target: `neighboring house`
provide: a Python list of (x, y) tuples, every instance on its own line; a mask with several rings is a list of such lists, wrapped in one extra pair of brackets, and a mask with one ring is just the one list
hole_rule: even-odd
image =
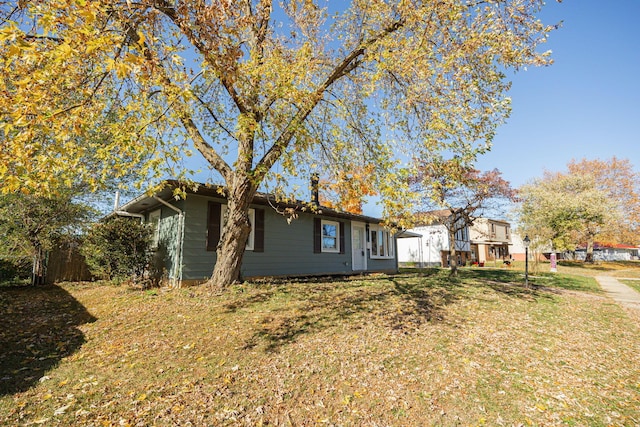
[[(356, 215), (319, 206), (314, 214), (306, 203), (287, 204), (277, 203), (271, 195), (259, 193), (254, 197), (249, 214), (253, 227), (247, 243), (241, 269), (242, 278), (346, 274), (369, 272), (397, 272), (396, 237), (381, 225), (381, 219), (360, 215)], [(142, 195), (120, 207), (113, 214), (141, 217), (145, 221), (154, 225), (154, 247), (166, 270), (166, 276), (174, 285), (204, 282), (210, 278), (216, 259), (216, 249), (225, 216), (226, 200), (222, 195), (222, 187), (200, 186), (197, 191), (187, 190), (187, 197), (179, 200), (172, 195), (177, 182), (170, 180), (164, 189), (152, 195)], [(285, 208), (295, 213), (297, 218), (290, 220), (281, 213)]]
[(471, 255), (472, 261), (482, 264), (492, 261), (496, 262), (510, 259), (509, 246), (511, 242), (511, 228), (509, 223), (504, 221), (485, 218), (477, 218), (470, 230)]
[[(435, 217), (435, 221), (429, 225), (421, 225), (407, 230), (410, 234), (414, 234), (418, 237), (398, 239), (398, 260), (400, 265), (405, 266), (430, 267), (445, 267), (449, 266), (450, 247), (449, 234), (443, 221), (451, 215), (448, 210), (427, 212), (422, 215)], [(456, 263), (460, 266), (465, 265), (470, 258), (470, 252), (469, 231), (468, 227), (461, 227), (455, 237)]]
[[(595, 261), (622, 261), (637, 260), (639, 256), (639, 248), (635, 246), (623, 244), (603, 244), (595, 242), (594, 244), (593, 255)], [(575, 252), (575, 258), (578, 260), (584, 260), (586, 257), (586, 247), (582, 246), (577, 248)]]

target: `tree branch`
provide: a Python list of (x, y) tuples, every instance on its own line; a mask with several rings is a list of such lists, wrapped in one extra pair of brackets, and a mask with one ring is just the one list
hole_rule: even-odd
[(382, 31), (366, 41), (353, 50), (335, 66), (332, 71), (318, 88), (309, 96), (307, 104), (301, 107), (288, 124), (272, 146), (257, 164), (255, 169), (257, 179), (263, 178), (270, 169), (278, 160), (293, 138), (298, 128), (306, 119), (318, 104), (323, 97), (328, 88), (341, 78), (355, 69), (359, 63), (359, 59), (372, 45), (381, 40), (394, 33), (404, 26), (404, 20), (399, 20), (394, 22)]
[(241, 114), (245, 114), (249, 113), (249, 109), (242, 98), (240, 97), (235, 88), (232, 80), (228, 77), (231, 73), (219, 67), (217, 62), (213, 57), (210, 50), (207, 49), (205, 45), (194, 33), (189, 27), (182, 24), (182, 21), (178, 15), (175, 7), (165, 0), (155, 0), (153, 7), (169, 18), (185, 35), (189, 41), (203, 56), (207, 61), (216, 71), (218, 78), (238, 109)]
[[(203, 137), (192, 118), (187, 106), (176, 98), (174, 101), (175, 109), (178, 114), (178, 118), (191, 138), (195, 147), (203, 156), (223, 177), (227, 182), (231, 177), (232, 173), (232, 169), (207, 141)], [(155, 65), (162, 73), (162, 81), (165, 86), (177, 90), (179, 93), (179, 88), (175, 86), (167, 74), (162, 62), (156, 58), (146, 42), (144, 42), (143, 54), (146, 60)], [(135, 28), (130, 23), (125, 21), (124, 24), (128, 35), (133, 43), (140, 43), (140, 38)]]

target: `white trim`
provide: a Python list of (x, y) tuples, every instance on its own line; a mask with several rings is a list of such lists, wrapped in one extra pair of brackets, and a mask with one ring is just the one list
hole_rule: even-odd
[[(352, 271), (367, 271), (367, 258), (366, 254), (367, 248), (367, 237), (366, 226), (364, 223), (356, 222), (351, 222), (351, 237), (352, 241), (351, 245), (352, 249)], [(353, 237), (353, 233), (355, 229), (362, 229), (361, 239), (362, 237), (362, 250), (364, 254), (362, 257), (364, 264), (362, 269), (355, 269), (356, 262), (356, 258), (354, 252), (356, 245)]]
[[(370, 257), (373, 259), (393, 259), (395, 256), (394, 236), (385, 228), (378, 226), (370, 226)], [(376, 236), (376, 242), (374, 242), (374, 232)], [(380, 254), (380, 248), (383, 247), (382, 254)]]
[[(321, 242), (321, 253), (340, 253), (340, 222), (327, 220), (321, 219), (321, 231), (320, 236)], [(324, 235), (324, 229), (325, 225), (334, 226), (335, 228), (335, 236)], [(325, 238), (335, 239), (335, 248), (331, 247), (325, 247), (324, 240), (325, 242)]]
[(160, 236), (161, 209), (157, 209), (148, 213), (148, 218), (147, 223), (151, 225), (151, 223), (153, 228), (152, 232), (152, 236), (151, 249), (157, 249), (159, 244)]

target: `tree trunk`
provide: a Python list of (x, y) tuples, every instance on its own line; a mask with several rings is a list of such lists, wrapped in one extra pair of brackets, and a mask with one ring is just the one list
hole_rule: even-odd
[(216, 252), (217, 258), (213, 273), (209, 283), (215, 287), (223, 289), (234, 283), (241, 282), (241, 267), (247, 241), (251, 231), (251, 226), (248, 213), (250, 205), (256, 190), (251, 184), (248, 178), (244, 178), (239, 184), (229, 189), (228, 201), (224, 223)]
[(44, 250), (41, 246), (37, 246), (37, 248), (34, 257), (32, 271), (31, 284), (34, 286), (41, 285), (45, 285), (46, 275), (46, 254)]
[(455, 245), (455, 231), (450, 229), (448, 232), (449, 236), (449, 254), (450, 276), (453, 277), (457, 277), (458, 273), (457, 262), (456, 250)]
[(586, 250), (585, 263), (594, 263), (593, 251), (594, 247), (593, 238), (589, 237), (587, 240), (587, 246)]

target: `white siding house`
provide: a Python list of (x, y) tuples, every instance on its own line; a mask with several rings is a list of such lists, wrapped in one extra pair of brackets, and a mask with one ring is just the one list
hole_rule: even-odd
[[(419, 237), (398, 239), (397, 243), (398, 249), (398, 261), (401, 266), (430, 267), (445, 267), (449, 265), (449, 257), (450, 245), (448, 233), (446, 226), (441, 223), (436, 223), (432, 225), (423, 225), (412, 228), (407, 231), (419, 235)], [(455, 242), (454, 242), (457, 255), (457, 265), (464, 265), (469, 258), (470, 250), (469, 232), (467, 227), (465, 227), (456, 234)], [(441, 217), (449, 211), (435, 211), (433, 215)]]

